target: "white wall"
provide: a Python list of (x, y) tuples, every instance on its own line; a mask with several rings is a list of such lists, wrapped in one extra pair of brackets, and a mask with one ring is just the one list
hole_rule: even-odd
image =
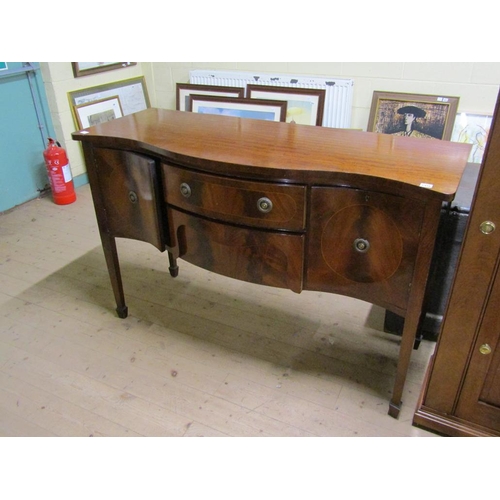
[(352, 78), (354, 82), (354, 104), (351, 127), (366, 130), (372, 98), (373, 90), (384, 91), (460, 96), (459, 112), (493, 114), (500, 86), (500, 63), (495, 62), (477, 63), (470, 62), (448, 63), (388, 62), (380, 63), (345, 62), (317, 63), (282, 62), (270, 63), (245, 63), (145, 62), (131, 67), (79, 78), (73, 78), (71, 62), (41, 63), (44, 81), (46, 85), (49, 103), (58, 139), (68, 151), (74, 177), (86, 172), (79, 144), (71, 139), (71, 134), (76, 128), (70, 108), (67, 92), (108, 82), (145, 75), (151, 106), (175, 110), (175, 82), (188, 82), (190, 69), (215, 69), (236, 70)]

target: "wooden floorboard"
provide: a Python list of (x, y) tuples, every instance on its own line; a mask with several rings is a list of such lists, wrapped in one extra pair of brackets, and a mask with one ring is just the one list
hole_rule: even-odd
[(387, 415), (399, 349), (399, 338), (383, 332), (383, 310), (362, 301), (325, 293), (289, 291), (254, 285), (219, 276), (180, 261), (180, 275), (174, 279), (168, 274), (168, 257), (144, 242), (118, 240), (129, 318), (118, 319), (98, 234), (89, 186), (77, 188), (77, 202), (64, 206), (55, 205), (49, 197), (34, 200), (0, 215), (0, 436), (236, 436), (240, 437), (271, 436), (307, 437), (326, 436), (436, 436), (411, 425), (419, 390), (434, 344), (425, 340), (413, 354), (400, 417), (397, 421)]

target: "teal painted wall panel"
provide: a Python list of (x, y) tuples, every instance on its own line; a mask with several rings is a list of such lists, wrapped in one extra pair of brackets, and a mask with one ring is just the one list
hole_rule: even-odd
[(22, 63), (15, 63), (7, 62), (7, 70), (0, 71), (0, 212), (8, 209), (37, 197), (41, 191), (48, 186), (48, 179), (43, 158), (43, 152), (46, 147), (45, 138), (54, 134), (43, 83), (38, 64), (32, 63), (37, 70), (30, 73), (31, 85), (26, 73), (22, 73), (5, 76), (7, 71), (22, 68)]

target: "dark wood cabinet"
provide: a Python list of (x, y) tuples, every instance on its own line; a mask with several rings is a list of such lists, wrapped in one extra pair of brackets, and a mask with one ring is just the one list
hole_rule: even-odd
[(150, 109), (72, 134), (82, 143), (104, 251), (119, 315), (124, 318), (127, 314), (115, 237), (134, 238), (149, 242), (168, 254), (170, 275), (177, 276), (179, 258), (222, 275), (263, 285), (287, 288), (298, 293), (305, 289), (344, 294), (380, 305), (406, 317), (389, 413), (395, 418), (399, 414), (404, 384), (422, 308), (422, 304), (442, 203), (453, 198), (466, 164), (469, 146), (442, 141), (424, 140), (370, 133), (155, 109)]
[(500, 137), (499, 102), (497, 102), (494, 118), (472, 205), (471, 210), (442, 328), (414, 419), (414, 424), (451, 436), (500, 436), (500, 317), (498, 313), (500, 302), (500, 205), (497, 200), (500, 189)]

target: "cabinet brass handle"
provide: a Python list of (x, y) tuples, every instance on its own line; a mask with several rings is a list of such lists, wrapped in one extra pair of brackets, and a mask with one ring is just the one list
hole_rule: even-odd
[(273, 205), (272, 201), (269, 198), (265, 197), (261, 197), (257, 202), (258, 209), (263, 213), (268, 213), (272, 211)]
[(355, 250), (361, 253), (365, 253), (369, 250), (370, 246), (370, 244), (368, 240), (361, 238), (357, 238), (354, 242), (354, 246)]
[(130, 191), (128, 194), (128, 195), (130, 202), (134, 204), (137, 203), (138, 199), (138, 197), (136, 193), (134, 191)]
[(189, 198), (191, 196), (192, 192), (190, 186), (186, 183), (182, 183), (180, 186), (180, 191), (183, 197)]
[(484, 344), (480, 346), (479, 350), (481, 354), (486, 355), (490, 354), (492, 351), (491, 347), (487, 344)]
[(496, 227), (494, 223), (490, 221), (485, 221), (480, 224), (480, 229), (483, 234), (488, 234), (492, 233), (495, 229)]

